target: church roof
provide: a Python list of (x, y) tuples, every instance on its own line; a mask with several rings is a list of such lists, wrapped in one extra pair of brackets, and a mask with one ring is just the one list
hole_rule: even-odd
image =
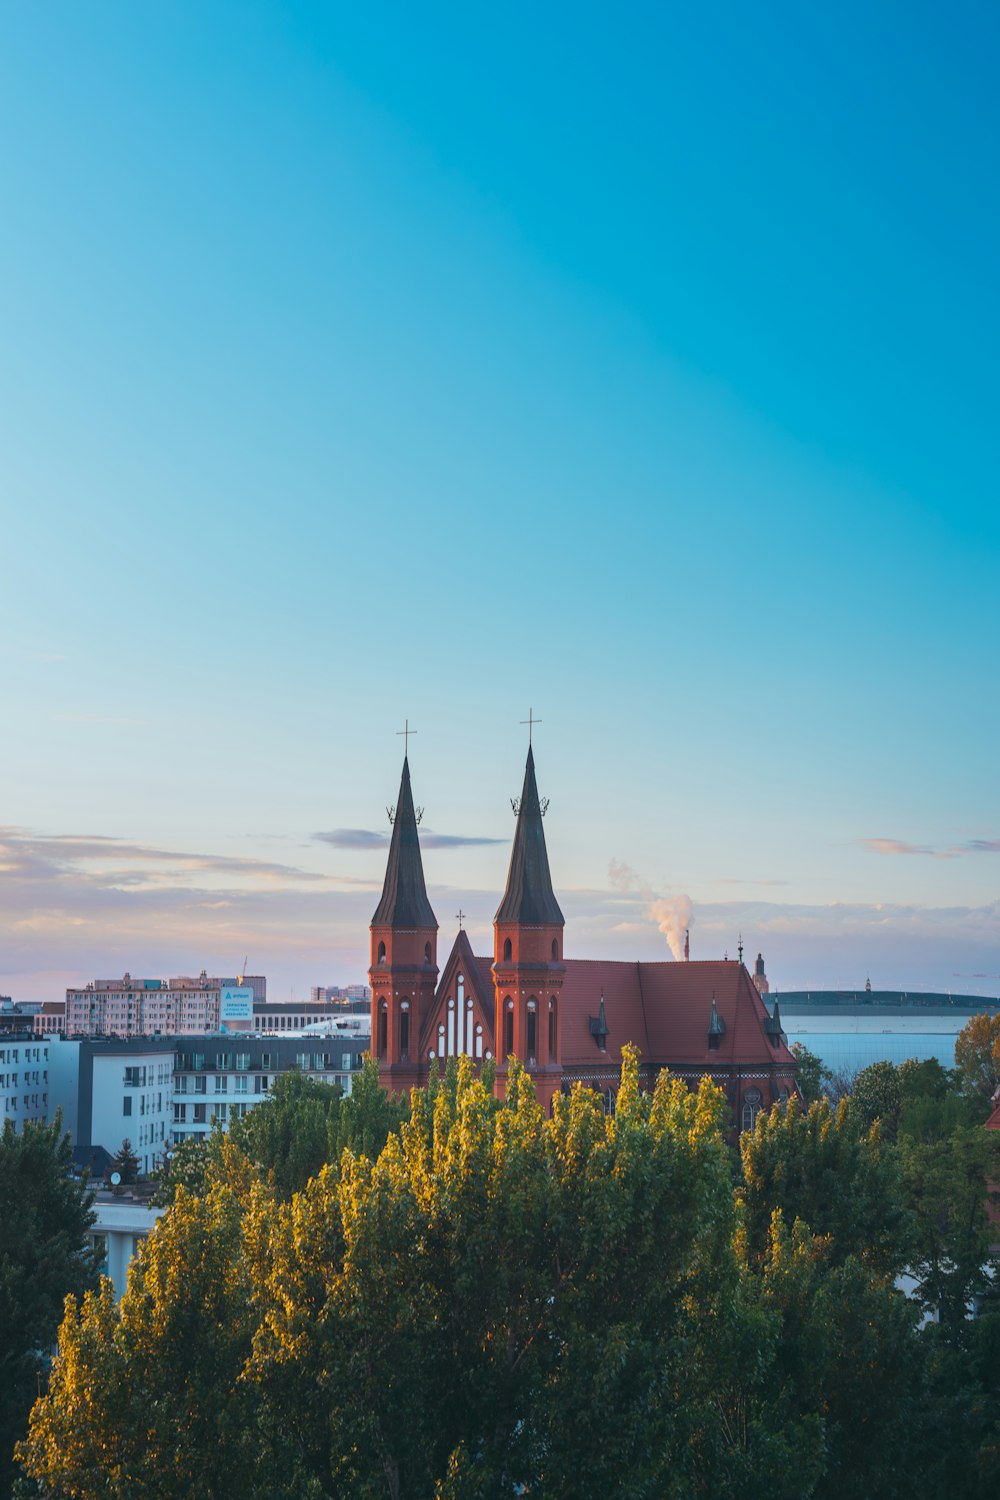
[(396, 928), (434, 928), (438, 925), (426, 892), (417, 829), (417, 824), (411, 789), (408, 759), (404, 757), (400, 788), (396, 809), (382, 896), (371, 922), (372, 927), (386, 926)]
[[(625, 1043), (637, 1044), (643, 1059), (658, 1065), (715, 1067), (729, 1063), (795, 1066), (784, 1040), (773, 1046), (763, 1028), (770, 1014), (742, 964), (731, 960), (634, 962), (570, 959), (566, 959), (561, 1018), (561, 1053), (564, 1066), (593, 1065), (598, 1057), (588, 1019), (597, 1013), (602, 991), (605, 998), (608, 1056), (617, 1062)], [(709, 1048), (709, 1024), (714, 991), (718, 1018), (726, 1030), (717, 1034), (718, 1048)]]
[(564, 925), (564, 919), (553, 891), (545, 842), (541, 807), (536, 782), (532, 749), (529, 744), (523, 788), (518, 810), (517, 821), (505, 894), (495, 917), (495, 922), (533, 926), (548, 925)]

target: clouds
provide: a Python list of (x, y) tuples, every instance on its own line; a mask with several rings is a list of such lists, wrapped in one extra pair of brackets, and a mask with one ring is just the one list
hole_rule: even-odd
[[(357, 850), (388, 849), (390, 834), (362, 829), (336, 829), (325, 832), (317, 832), (311, 836), (338, 849)], [(420, 832), (421, 847), (425, 849), (445, 849), (485, 846), (507, 843), (507, 839), (483, 836), (468, 836), (440, 834), (428, 829)]]
[(872, 852), (883, 855), (906, 856), (924, 856), (936, 859), (957, 859), (967, 854), (1000, 853), (1000, 840), (994, 839), (975, 838), (941, 848), (925, 844), (917, 844), (894, 838), (872, 837), (859, 840), (860, 845)]
[(355, 877), (326, 875), (281, 862), (158, 847), (97, 834), (45, 836), (18, 827), (0, 827), (0, 972), (7, 988), (22, 998), (55, 998), (66, 979), (52, 992), (49, 974), (70, 975), (74, 981), (117, 969), (167, 974), (205, 966), (229, 973), (246, 952), (263, 968), (265, 961), (310, 964), (317, 984), (328, 970), (330, 949), (335, 935), (358, 954), (350, 963), (353, 975), (360, 969), (375, 882)]

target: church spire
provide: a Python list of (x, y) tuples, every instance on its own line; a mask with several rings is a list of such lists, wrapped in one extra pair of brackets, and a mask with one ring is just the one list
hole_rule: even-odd
[(532, 748), (529, 744), (523, 789), (518, 808), (516, 828), (505, 894), (495, 917), (495, 923), (516, 924), (521, 926), (564, 925), (564, 919), (552, 887), (545, 842), (541, 807), (536, 781)]
[(400, 788), (395, 814), (382, 896), (371, 923), (372, 927), (413, 928), (437, 928), (437, 922), (427, 895), (422, 866), (417, 828), (417, 820), (412, 797), (408, 759), (404, 756)]

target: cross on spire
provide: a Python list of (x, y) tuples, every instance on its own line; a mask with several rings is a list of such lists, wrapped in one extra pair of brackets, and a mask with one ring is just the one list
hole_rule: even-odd
[(408, 717), (405, 722), (405, 726), (404, 731), (397, 731), (397, 737), (404, 736), (404, 757), (408, 756), (408, 739), (411, 734), (415, 735), (418, 731), (409, 731)]
[(529, 707), (529, 719), (525, 721), (520, 721), (522, 725), (527, 724), (529, 728), (529, 747), (531, 746), (532, 740), (532, 734), (533, 726), (542, 722), (540, 719), (534, 719), (533, 710)]
[(462, 930), (462, 926), (464, 919), (467, 914), (464, 913), (460, 907), (456, 915), (456, 918), (459, 922), (460, 931)]

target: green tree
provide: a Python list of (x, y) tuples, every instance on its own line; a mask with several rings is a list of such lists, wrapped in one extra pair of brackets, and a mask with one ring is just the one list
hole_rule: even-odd
[(904, 1136), (900, 1142), (904, 1187), (912, 1213), (912, 1254), (909, 1268), (918, 1278), (917, 1294), (926, 1309), (937, 1312), (943, 1324), (954, 1329), (964, 1323), (974, 1297), (989, 1292), (999, 1265), (990, 1256), (996, 1230), (989, 1217), (989, 1204), (1000, 1202), (995, 1183), (1000, 1177), (1000, 1138), (979, 1126), (959, 1127), (944, 1138), (929, 1143)]
[(169, 1206), (174, 1200), (180, 1187), (198, 1197), (208, 1190), (213, 1171), (219, 1168), (221, 1161), (221, 1146), (224, 1136), (221, 1125), (215, 1120), (207, 1139), (191, 1136), (180, 1141), (170, 1150), (164, 1166), (159, 1175), (152, 1201), (155, 1206)]
[(336, 1141), (343, 1093), (339, 1086), (320, 1083), (295, 1070), (278, 1076), (267, 1097), (242, 1118), (232, 1123), (230, 1137), (282, 1197), (288, 1198), (326, 1165), (330, 1158), (331, 1138)]
[(145, 1495), (162, 1500), (187, 1500), (194, 1494), (243, 1497), (259, 1457), (256, 1399), (239, 1380), (248, 1359), (254, 1330), (252, 1265), (243, 1250), (244, 1215), (268, 1212), (267, 1194), (237, 1150), (223, 1141), (219, 1167), (207, 1192), (197, 1198), (179, 1186), (173, 1205), (143, 1245), (130, 1270), (126, 1292), (117, 1306), (109, 1280), (78, 1303), (68, 1298), (47, 1394), (36, 1403), (19, 1457), (27, 1473), (47, 1495), (126, 1500)]
[(753, 1132), (744, 1132), (740, 1139), (749, 1252), (760, 1260), (766, 1255), (773, 1211), (780, 1208), (787, 1224), (801, 1218), (816, 1236), (830, 1236), (830, 1264), (840, 1264), (850, 1255), (883, 1275), (894, 1274), (905, 1263), (908, 1231), (896, 1155), (882, 1145), (877, 1126), (861, 1132), (846, 1100), (834, 1111), (826, 1099), (811, 1104), (804, 1112), (794, 1097), (786, 1108), (760, 1114)]
[[(331, 1130), (329, 1160), (338, 1163), (344, 1149), (348, 1149), (354, 1154), (374, 1160), (379, 1156), (391, 1135), (397, 1133), (410, 1115), (410, 1095), (390, 1095), (380, 1081), (377, 1060), (366, 1054), (362, 1069), (352, 1077), (350, 1094), (344, 1099), (337, 1118), (335, 1131)], [(486, 1064), (484, 1070), (484, 1086), (490, 1087), (485, 1075), (492, 1065)]]
[(853, 1082), (849, 1099), (850, 1112), (860, 1131), (867, 1131), (878, 1121), (882, 1141), (895, 1142), (902, 1105), (902, 1089), (899, 1071), (890, 1061), (881, 1061), (869, 1065), (858, 1072)]
[(413, 1094), (411, 1119), (389, 1135), (377, 1160), (348, 1151), (286, 1200), (275, 1194), (231, 1141), (201, 1198), (178, 1189), (174, 1204), (143, 1248), (119, 1310), (106, 1292), (68, 1309), (50, 1392), (36, 1407), (22, 1457), (28, 1474), (51, 1493), (88, 1497), (214, 1493), (424, 1497), (435, 1493), (506, 1496), (519, 1485), (551, 1497), (687, 1497), (698, 1480), (698, 1453), (711, 1442), (719, 1345), (714, 1333), (731, 1308), (736, 1279), (723, 1096), (706, 1082), (697, 1094), (663, 1075), (653, 1096), (640, 1093), (636, 1059), (628, 1056), (614, 1120), (590, 1091), (579, 1089), (546, 1119), (522, 1070), (511, 1069), (506, 1102), (499, 1106), (467, 1060), (430, 1090)]
[(980, 1113), (980, 1118), (985, 1118), (993, 1096), (1000, 1085), (1000, 1011), (994, 1014), (982, 1013), (970, 1018), (957, 1037), (955, 1048), (955, 1064), (962, 1091), (973, 1100)]
[(92, 1194), (85, 1182), (75, 1181), (69, 1174), (72, 1147), (58, 1116), (53, 1124), (26, 1123), (19, 1134), (8, 1120), (0, 1137), (0, 1494), (7, 1494), (13, 1473), (13, 1446), (22, 1434), (55, 1338), (65, 1297), (96, 1285), (97, 1271), (86, 1233), (93, 1222)]
[(833, 1074), (822, 1062), (820, 1058), (801, 1042), (794, 1042), (791, 1049), (796, 1061), (796, 1079), (803, 1098), (807, 1104), (817, 1100), (825, 1093), (826, 1087), (832, 1080)]
[(121, 1185), (131, 1185), (137, 1181), (139, 1168), (139, 1160), (132, 1146), (130, 1139), (126, 1137), (122, 1142), (120, 1148), (111, 1158), (107, 1174), (107, 1182), (111, 1183), (113, 1175), (117, 1172)]

